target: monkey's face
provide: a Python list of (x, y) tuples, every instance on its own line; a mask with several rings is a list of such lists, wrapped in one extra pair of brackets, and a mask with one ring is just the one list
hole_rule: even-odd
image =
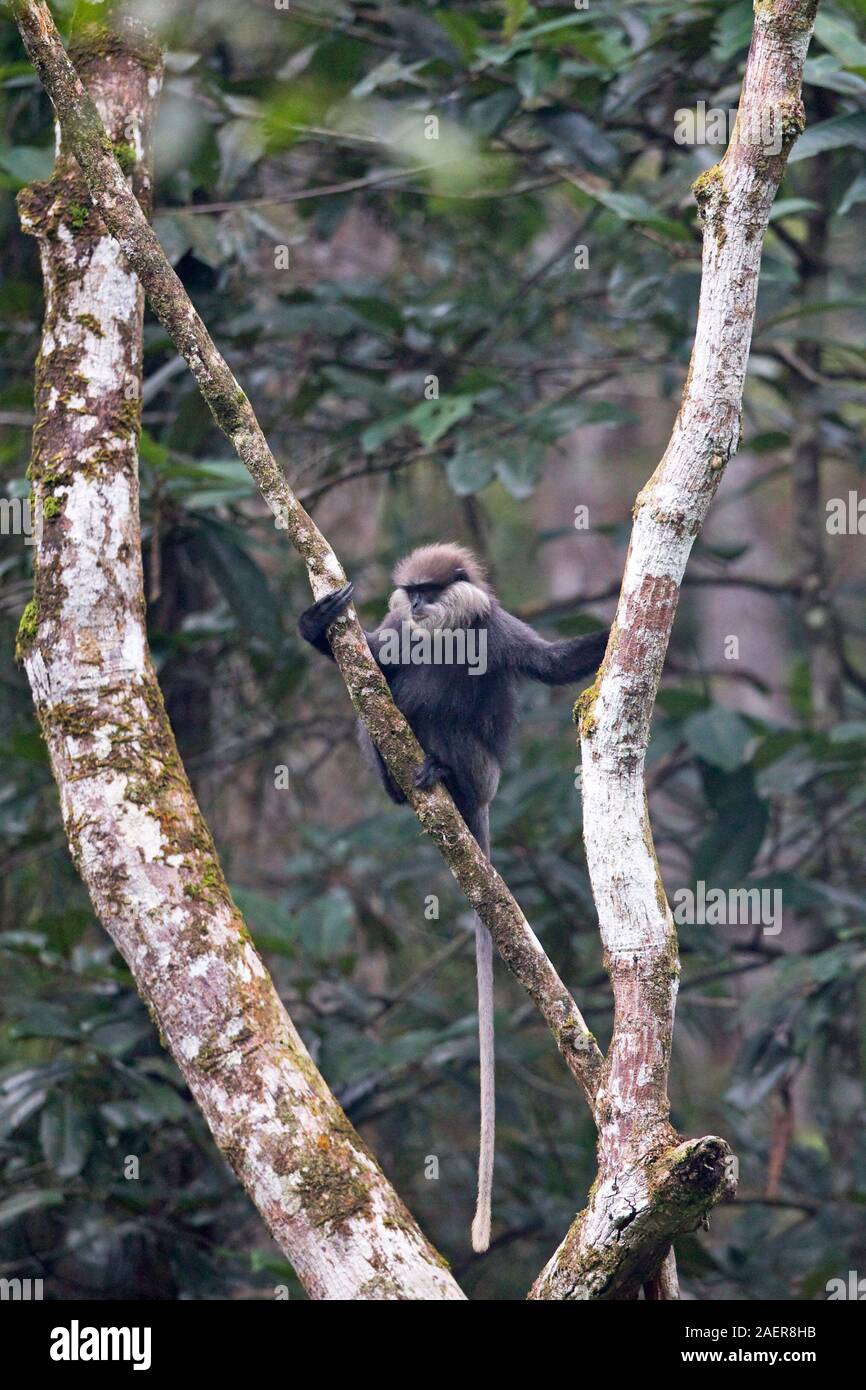
[(403, 591), (409, 603), (412, 618), (418, 622), (422, 622), (432, 616), (440, 605), (442, 598), (449, 586), (431, 583), (430, 584), (408, 585), (404, 587)]
[(456, 578), (449, 583), (426, 583), (408, 584), (395, 590), (391, 596), (389, 607), (391, 614), (413, 626), (429, 630), (465, 627), (489, 613), (490, 601), (488, 594), (464, 578)]

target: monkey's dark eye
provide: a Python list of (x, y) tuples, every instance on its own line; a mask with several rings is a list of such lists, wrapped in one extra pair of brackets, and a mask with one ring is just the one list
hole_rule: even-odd
[(459, 569), (455, 571), (453, 578), (453, 582), (462, 582), (467, 580), (467, 575), (464, 569)]
[(426, 602), (432, 602), (440, 597), (445, 586), (432, 584), (426, 584), (422, 585), (405, 585), (404, 590), (410, 599), (419, 598)]

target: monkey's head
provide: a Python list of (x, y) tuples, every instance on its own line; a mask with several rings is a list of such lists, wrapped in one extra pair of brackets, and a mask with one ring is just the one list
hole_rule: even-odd
[(426, 629), (453, 629), (470, 625), (489, 614), (492, 595), (479, 562), (469, 550), (455, 543), (438, 543), (415, 549), (395, 566), (393, 577), (396, 586), (389, 603), (390, 613), (401, 620)]

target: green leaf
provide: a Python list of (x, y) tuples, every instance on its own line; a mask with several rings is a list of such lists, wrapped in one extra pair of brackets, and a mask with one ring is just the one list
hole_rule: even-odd
[(400, 333), (403, 327), (403, 318), (398, 308), (391, 302), (382, 298), (370, 295), (353, 295), (347, 300), (348, 305), (361, 321), (376, 329), (389, 333)]
[(577, 26), (584, 25), (593, 19), (585, 11), (546, 21), (529, 29), (519, 31), (509, 44), (501, 45), (484, 44), (478, 47), (477, 56), (492, 66), (502, 66), (510, 62), (517, 53), (538, 43), (556, 48), (573, 48), (591, 63), (605, 67), (612, 65), (612, 53), (598, 33), (591, 31), (584, 33), (576, 32)]
[(7, 1226), (29, 1212), (57, 1205), (64, 1201), (64, 1194), (60, 1191), (49, 1189), (34, 1190), (30, 1189), (13, 1195), (0, 1203), (0, 1226)]
[(344, 952), (352, 939), (356, 920), (354, 905), (348, 893), (342, 889), (335, 889), (295, 914), (299, 940), (303, 949), (320, 959), (331, 959)]
[[(328, 365), (322, 369), (322, 376), (341, 393), (350, 398), (359, 398), (388, 407), (393, 407), (394, 401), (388, 390), (377, 376), (369, 372), (348, 370), (336, 365)], [(320, 321), (324, 311), (319, 307), (317, 311)]]
[(753, 5), (750, 0), (736, 0), (736, 3), (730, 5), (725, 9), (716, 26), (713, 56), (715, 62), (721, 64), (726, 63), (736, 54), (747, 48), (750, 41), (754, 23)]
[(220, 219), (190, 214), (185, 217), (191, 252), (198, 260), (213, 270), (219, 269), (227, 260), (229, 256), (228, 248), (222, 236)]
[(739, 885), (751, 868), (765, 836), (769, 818), (768, 806), (755, 797), (745, 802), (738, 808), (736, 821), (719, 820), (705, 835), (698, 846), (693, 860), (693, 873), (695, 880), (702, 880), (715, 886)]
[(815, 761), (802, 746), (791, 747), (775, 754), (772, 746), (763, 744), (755, 757), (760, 759), (757, 784), (760, 794), (765, 796), (794, 795), (815, 775)]
[[(561, 32), (569, 29), (571, 17), (567, 16), (560, 20), (549, 21), (517, 37), (532, 38), (543, 47), (558, 50), (572, 49), (588, 62), (599, 67), (612, 67), (627, 53), (617, 37), (594, 30)], [(576, 18), (588, 18), (585, 14)]]
[(42, 1068), (32, 1068), (6, 1079), (0, 1089), (0, 1139), (12, 1133), (44, 1104), (49, 1092), (49, 1086), (45, 1084), (45, 1077)]
[(769, 806), (756, 794), (754, 772), (749, 764), (728, 772), (705, 760), (700, 767), (706, 798), (716, 818), (698, 846), (693, 860), (693, 876), (715, 886), (740, 885), (751, 867), (763, 841), (769, 817)]
[(216, 136), (220, 160), (220, 170), (217, 188), (222, 193), (226, 193), (236, 186), (258, 161), (264, 152), (265, 142), (261, 127), (254, 121), (247, 119), (236, 119), (227, 122), (221, 126)]
[(840, 16), (820, 10), (816, 17), (814, 31), (815, 36), (838, 60), (844, 66), (849, 67), (860, 64), (866, 64), (866, 45), (860, 39), (853, 22)]
[(88, 1033), (88, 1039), (98, 1051), (112, 1057), (121, 1057), (131, 1052), (138, 1044), (151, 1035), (152, 1025), (146, 1019), (117, 1019), (102, 1024)]
[(495, 468), (494, 461), (487, 451), (470, 448), (456, 450), (446, 465), (446, 475), (451, 488), (457, 496), (464, 497), (477, 493), (491, 482), (494, 476)]
[(866, 308), (866, 299), (862, 298), (852, 297), (844, 300), (813, 301), (802, 304), (795, 308), (776, 315), (764, 321), (763, 332), (782, 323), (802, 318), (838, 311)]
[(702, 541), (699, 553), (726, 561), (730, 561), (741, 557), (749, 548), (749, 543), (732, 540), (724, 541), (720, 540), (713, 543)]
[(829, 732), (829, 739), (831, 743), (866, 742), (866, 720), (848, 720), (835, 725)]
[(497, 133), (505, 124), (520, 104), (520, 93), (515, 90), (507, 89), (503, 91), (497, 91), (474, 102), (466, 110), (466, 123), (469, 128), (478, 134), (489, 137)]
[(249, 1251), (250, 1270), (254, 1273), (266, 1272), (273, 1277), (274, 1282), (291, 1284), (296, 1278), (293, 1266), (270, 1250), (255, 1248)]
[(530, 440), (520, 445), (502, 452), (497, 457), (495, 466), (497, 475), (508, 492), (518, 500), (523, 500), (530, 496), (536, 487), (544, 459), (544, 446), (538, 441)]
[(533, 416), (532, 427), (544, 441), (554, 442), (579, 427), (591, 424), (623, 425), (638, 422), (635, 412), (624, 406), (601, 400), (578, 400), (551, 405)]
[(591, 191), (591, 195), (604, 206), (613, 212), (624, 221), (647, 226), (677, 241), (692, 241), (692, 235), (688, 228), (679, 222), (667, 218), (660, 214), (640, 195), (599, 190)]
[(224, 595), (238, 622), (246, 631), (272, 645), (281, 628), (281, 614), (264, 572), (238, 541), (232, 529), (209, 518), (201, 518), (197, 540), (210, 573)]
[(71, 1041), (79, 1039), (79, 1027), (63, 1004), (52, 1004), (45, 1001), (37, 1001), (27, 1006), (19, 1020), (13, 1025), (12, 1033), (15, 1038), (54, 1038)]
[(788, 448), (790, 444), (790, 434), (780, 430), (761, 431), (749, 439), (744, 446), (748, 451), (759, 454), (772, 452)]
[(145, 1075), (137, 1068), (116, 1064), (136, 1095), (138, 1105), (144, 1108), (144, 1113), (149, 1121), (180, 1122), (186, 1117), (187, 1109), (184, 1100), (173, 1087), (160, 1081), (156, 1081)]
[(408, 422), (408, 412), (402, 411), (397, 414), (377, 421), (365, 428), (360, 437), (361, 446), (365, 453), (373, 453), (384, 443), (395, 435)]
[(522, 24), (530, 9), (530, 0), (504, 0), (505, 15), (502, 32), (505, 39), (510, 40)]
[(172, 266), (176, 265), (188, 251), (193, 243), (190, 227), (191, 218), (178, 213), (160, 213), (154, 217), (153, 228), (168, 259)]
[(389, 55), (364, 76), (353, 88), (351, 94), (353, 98), (361, 99), (371, 95), (380, 88), (401, 84), (420, 85), (416, 74), (428, 64), (429, 59), (423, 58), (409, 64), (404, 65), (396, 55)]
[(866, 82), (860, 74), (842, 69), (835, 58), (829, 54), (808, 60), (804, 66), (804, 83), (849, 95), (862, 97), (866, 90)]
[(516, 80), (518, 89), (525, 101), (532, 101), (545, 91), (555, 79), (559, 70), (559, 62), (556, 55), (548, 53), (530, 53), (518, 60), (516, 67)]
[(663, 687), (659, 690), (656, 702), (658, 706), (673, 717), (680, 720), (693, 712), (707, 710), (707, 697), (690, 690)]
[(481, 36), (481, 31), (476, 20), (467, 14), (438, 9), (433, 17), (449, 37), (465, 63), (469, 63), (473, 58)]
[(75, 1177), (82, 1171), (90, 1151), (92, 1134), (83, 1110), (73, 1097), (67, 1093), (51, 1102), (43, 1111), (40, 1121), (40, 1144), (47, 1163), (61, 1179), (69, 1180)]
[(54, 163), (54, 152), (53, 147), (42, 148), (19, 145), (17, 146), (0, 146), (0, 170), (8, 174), (15, 185), (23, 186), (32, 182), (45, 180), (50, 177)]
[(777, 221), (786, 217), (818, 209), (818, 204), (810, 199), (793, 197), (779, 200), (773, 204), (769, 216), (769, 222)]
[(295, 956), (298, 942), (297, 920), (295, 914), (286, 904), (253, 889), (237, 887), (231, 883), (232, 895), (249, 926), (258, 948), (285, 956)]
[(472, 395), (446, 395), (436, 400), (424, 401), (409, 412), (406, 419), (416, 430), (425, 446), (430, 446), (439, 441), (457, 422), (471, 414), (476, 398)]
[(756, 1061), (754, 1070), (736, 1080), (725, 1094), (725, 1099), (742, 1110), (749, 1110), (766, 1098), (780, 1081), (791, 1075), (796, 1067), (796, 1059), (786, 1053), (780, 1056), (781, 1047), (767, 1047), (770, 1060), (763, 1062), (759, 1067)]
[(800, 136), (789, 156), (789, 165), (835, 149), (853, 146), (861, 150), (866, 150), (866, 112), (860, 112), (855, 114), (833, 117), (809, 128)]
[(150, 1117), (147, 1108), (131, 1101), (110, 1101), (99, 1106), (99, 1114), (101, 1118), (110, 1128), (120, 1131), (137, 1129), (148, 1123)]
[(866, 174), (861, 174), (854, 180), (845, 193), (837, 210), (839, 217), (847, 214), (853, 206), (866, 201)]
[[(600, 127), (579, 111), (544, 110), (536, 114), (535, 123), (562, 149), (572, 154), (578, 153), (584, 159), (602, 168), (613, 166), (619, 162), (620, 154), (618, 147)], [(652, 216), (656, 215), (649, 209)]]
[(717, 706), (692, 716), (684, 724), (684, 735), (689, 746), (696, 755), (725, 771), (732, 772), (746, 761), (746, 751), (751, 738), (750, 730), (741, 717), (734, 712)]

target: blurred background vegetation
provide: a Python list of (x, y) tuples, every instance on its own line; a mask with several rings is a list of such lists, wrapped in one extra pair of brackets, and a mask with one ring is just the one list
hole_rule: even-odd
[[(593, 1), (587, 9), (501, 0), (273, 3), (145, 2), (134, 7), (161, 31), (168, 64), (156, 145), (156, 229), (197, 306), (251, 396), (278, 458), (346, 563), (371, 626), (387, 602), (389, 564), (416, 541), (458, 537), (483, 555), (505, 602), (554, 636), (610, 620), (635, 495), (664, 450), (688, 364), (699, 284), (700, 239), (689, 185), (722, 148), (676, 141), (682, 109), (735, 107), (752, 23), (751, 4)], [(783, 928), (682, 926), (683, 979), (672, 1070), (673, 1121), (684, 1132), (725, 1134), (740, 1157), (740, 1200), (677, 1249), (688, 1298), (824, 1298), (826, 1280), (866, 1266), (865, 658), (863, 537), (826, 533), (824, 500), (864, 489), (866, 149), (866, 0), (822, 4), (804, 89), (810, 127), (797, 146), (768, 233), (739, 457), (729, 469), (685, 585), (649, 752), (651, 808), (665, 884), (782, 888)], [(498, 973), (498, 1140), (493, 1249), (482, 1258), (467, 1251), (478, 1134), (472, 926), (463, 901), (412, 817), (387, 804), (358, 759), (349, 704), (336, 672), (300, 645), (294, 619), (311, 600), (302, 567), (272, 523), (157, 323), (147, 318), (141, 476), (150, 635), (172, 722), (238, 903), (319, 1066), (418, 1218), (475, 1298), (520, 1298), (567, 1228), (594, 1174), (592, 1125), (538, 1015), (502, 969)], [(30, 549), (16, 535), (0, 537), (0, 1275), (44, 1277), (50, 1298), (268, 1297), (277, 1281), (303, 1295), (212, 1143), (68, 860), (53, 781), (12, 644), (30, 582)], [(520, 736), (494, 812), (494, 857), (601, 1040), (609, 1038), (609, 998), (581, 841), (570, 691), (527, 691)], [(36, 245), (19, 231), (14, 193), (52, 168), (50, 111), (7, 15), (0, 14), (0, 485), (6, 498), (23, 497), (42, 304)], [(810, 630), (803, 596), (819, 546), (829, 572), (832, 642)], [(842, 675), (829, 707), (816, 708), (814, 681), (829, 658)], [(139, 1157), (139, 1180), (124, 1179), (125, 1156)], [(439, 920), (424, 917), (428, 894), (439, 895)], [(68, 30), (72, 4), (52, 6)]]

